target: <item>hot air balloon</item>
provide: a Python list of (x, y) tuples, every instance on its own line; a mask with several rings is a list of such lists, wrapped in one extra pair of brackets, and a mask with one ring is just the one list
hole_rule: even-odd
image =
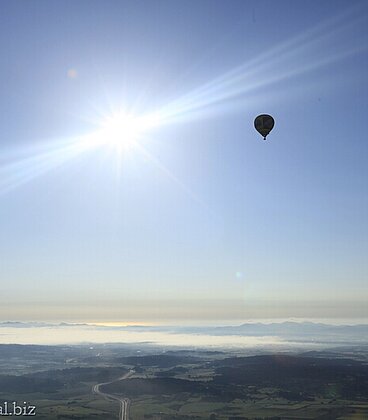
[(254, 127), (263, 137), (265, 141), (267, 136), (273, 128), (274, 126), (274, 121), (273, 117), (267, 114), (262, 114), (258, 116), (257, 116), (254, 121)]

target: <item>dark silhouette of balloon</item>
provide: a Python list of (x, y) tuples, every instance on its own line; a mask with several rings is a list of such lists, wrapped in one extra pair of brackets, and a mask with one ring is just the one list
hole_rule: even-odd
[(254, 127), (263, 137), (265, 141), (267, 136), (273, 128), (274, 126), (274, 121), (273, 117), (267, 114), (263, 114), (258, 116), (257, 116), (254, 121)]

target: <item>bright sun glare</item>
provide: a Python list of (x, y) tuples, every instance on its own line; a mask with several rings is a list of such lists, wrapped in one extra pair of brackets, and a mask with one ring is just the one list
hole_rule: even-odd
[(143, 130), (143, 126), (139, 118), (124, 112), (120, 112), (108, 117), (102, 122), (101, 130), (99, 134), (103, 143), (109, 144), (120, 150), (126, 150), (132, 148), (139, 137)]
[(100, 124), (100, 129), (92, 135), (93, 141), (98, 145), (109, 145), (115, 148), (119, 152), (130, 150), (137, 145), (137, 141), (142, 138), (143, 134), (151, 128), (160, 124), (160, 120), (157, 114), (150, 114), (139, 116), (123, 111), (119, 111), (105, 118)]

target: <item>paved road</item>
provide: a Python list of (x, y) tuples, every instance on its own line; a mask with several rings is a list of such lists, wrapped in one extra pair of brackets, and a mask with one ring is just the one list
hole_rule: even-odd
[(120, 403), (120, 407), (119, 418), (121, 420), (129, 420), (129, 416), (130, 400), (126, 398), (119, 397), (115, 395), (106, 393), (101, 391), (100, 387), (122, 380), (126, 379), (131, 376), (135, 372), (132, 370), (115, 380), (109, 382), (101, 383), (97, 384), (92, 387), (92, 392), (97, 395), (99, 395), (106, 399), (117, 401)]

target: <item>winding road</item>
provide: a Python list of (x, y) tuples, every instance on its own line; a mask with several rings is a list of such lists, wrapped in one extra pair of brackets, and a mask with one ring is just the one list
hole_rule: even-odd
[(119, 418), (121, 420), (129, 420), (129, 416), (130, 400), (126, 398), (119, 397), (115, 395), (106, 393), (100, 390), (100, 387), (126, 379), (130, 377), (135, 371), (131, 370), (125, 374), (117, 379), (113, 380), (113, 381), (101, 383), (97, 384), (92, 387), (92, 392), (97, 395), (99, 395), (106, 399), (117, 401), (120, 403), (120, 407)]

